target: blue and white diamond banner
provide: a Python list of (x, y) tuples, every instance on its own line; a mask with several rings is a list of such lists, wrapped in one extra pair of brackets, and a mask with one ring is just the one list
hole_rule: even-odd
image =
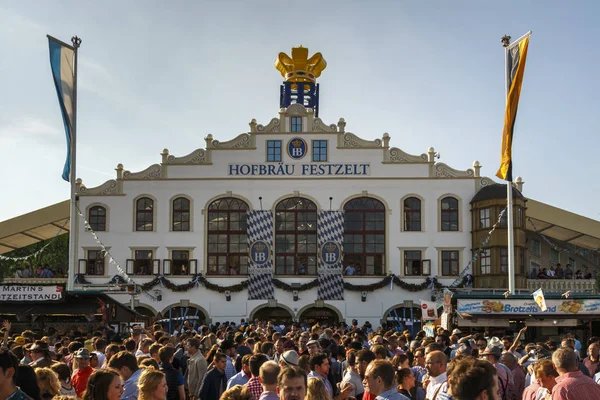
[(325, 300), (344, 300), (344, 293), (342, 269), (342, 255), (344, 231), (344, 213), (341, 211), (319, 211), (317, 228), (318, 232), (318, 247), (319, 251), (318, 272), (318, 298)]
[(269, 210), (247, 210), (247, 234), (249, 253), (249, 268), (248, 291), (248, 299), (253, 300), (274, 299), (274, 289), (272, 281), (273, 259), (272, 260), (273, 238), (273, 213)]

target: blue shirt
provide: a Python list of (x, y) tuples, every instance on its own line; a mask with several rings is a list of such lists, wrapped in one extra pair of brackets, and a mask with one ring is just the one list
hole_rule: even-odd
[(138, 369), (124, 384), (123, 389), (123, 393), (121, 396), (121, 400), (137, 400), (139, 392), (138, 393), (138, 388), (137, 384), (140, 376), (144, 369)]
[(237, 385), (245, 385), (249, 380), (250, 379), (248, 375), (247, 376), (243, 370), (238, 373), (234, 375), (231, 379), (228, 380), (227, 385), (227, 389), (229, 389), (234, 386)]
[(308, 374), (307, 378), (317, 378), (323, 381), (325, 388), (331, 397), (333, 398), (333, 389), (331, 385), (331, 384), (327, 378), (320, 375), (314, 371), (312, 371)]
[(232, 359), (230, 356), (226, 356), (226, 360), (225, 375), (227, 380), (231, 379), (236, 373), (237, 372), (233, 364)]
[(393, 387), (388, 390), (378, 395), (375, 399), (376, 400), (412, 400), (398, 392), (398, 390), (394, 387)]

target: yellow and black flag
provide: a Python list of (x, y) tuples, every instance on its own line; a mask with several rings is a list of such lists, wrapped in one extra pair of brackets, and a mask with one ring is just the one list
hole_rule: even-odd
[(529, 40), (530, 36), (528, 35), (519, 41), (510, 45), (507, 50), (507, 85), (508, 93), (504, 121), (504, 126), (502, 137), (501, 164), (496, 176), (506, 181), (512, 182), (513, 178), (512, 173), (512, 144), (514, 128), (517, 114), (519, 100), (524, 73)]

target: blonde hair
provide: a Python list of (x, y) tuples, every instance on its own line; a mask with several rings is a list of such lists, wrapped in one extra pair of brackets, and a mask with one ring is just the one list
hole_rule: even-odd
[(151, 366), (144, 369), (140, 376), (137, 384), (139, 391), (139, 400), (150, 400), (152, 397), (152, 395), (156, 390), (164, 377), (165, 379), (165, 374)]
[(60, 382), (56, 373), (52, 369), (48, 368), (36, 368), (35, 373), (37, 377), (38, 386), (39, 386), (42, 393), (49, 393), (54, 396), (60, 394), (61, 386)]
[(331, 397), (327, 391), (324, 384), (322, 380), (318, 378), (309, 378), (308, 380), (306, 397), (312, 400), (331, 400)]
[(223, 392), (219, 400), (248, 400), (252, 399), (252, 395), (247, 386), (236, 385)]

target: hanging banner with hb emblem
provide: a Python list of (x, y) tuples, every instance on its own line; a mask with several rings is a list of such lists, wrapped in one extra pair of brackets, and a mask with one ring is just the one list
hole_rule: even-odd
[(248, 299), (253, 300), (274, 299), (274, 290), (272, 280), (273, 261), (271, 256), (273, 244), (273, 215), (271, 210), (248, 210), (247, 212), (249, 260)]
[(318, 249), (319, 253), (318, 270), (318, 298), (325, 300), (344, 300), (344, 284), (342, 272), (342, 254), (344, 230), (344, 213), (341, 211), (318, 211)]

